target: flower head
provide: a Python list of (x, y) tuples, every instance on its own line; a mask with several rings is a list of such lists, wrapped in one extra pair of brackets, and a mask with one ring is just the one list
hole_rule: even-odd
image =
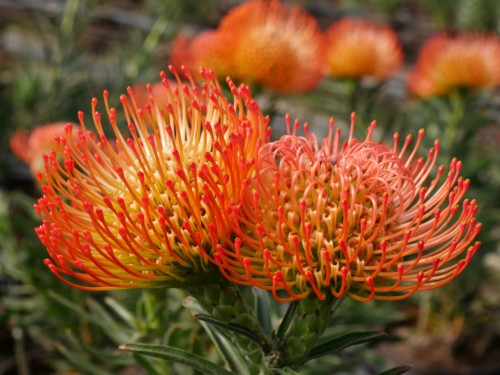
[(60, 122), (59, 122), (38, 126), (29, 131), (21, 130), (14, 133), (10, 140), (10, 147), (14, 155), (25, 164), (28, 165), (33, 176), (35, 176), (38, 171), (43, 170), (43, 164), (44, 166), (42, 155), (51, 151), (56, 145), (56, 138), (65, 134), (66, 123)]
[(396, 71), (403, 62), (403, 52), (396, 33), (390, 28), (367, 20), (347, 18), (335, 23), (326, 31), (326, 74), (333, 77), (344, 78), (358, 78), (369, 77), (379, 79), (385, 79)]
[[(81, 129), (75, 130), (67, 124), (65, 136), (57, 138), (57, 148), (63, 155), (63, 162), (58, 162), (55, 151), (45, 155), (44, 175), (38, 174), (43, 194), (34, 208), (44, 222), (35, 230), (51, 257), (44, 262), (55, 275), (70, 285), (83, 289), (98, 290), (121, 288), (164, 287), (184, 285), (195, 282), (195, 276), (209, 267), (210, 255), (216, 244), (222, 244), (230, 228), (222, 217), (233, 199), (238, 199), (241, 180), (249, 176), (257, 144), (267, 138), (267, 123), (246, 86), (237, 87), (227, 80), (234, 97), (233, 104), (224, 98), (213, 72), (202, 70), (204, 81), (200, 88), (194, 84), (188, 71), (183, 71), (190, 84), (182, 84), (175, 70), (170, 68), (178, 82), (172, 85), (163, 74), (163, 91), (147, 86), (151, 96), (147, 105), (138, 107), (131, 87), (120, 99), (128, 126), (128, 136), (118, 126), (118, 110), (109, 106), (108, 91), (104, 92), (105, 116), (96, 110), (98, 99), (92, 99), (92, 116), (95, 132), (87, 127), (83, 111), (78, 114)], [(109, 129), (114, 134), (115, 140), (108, 138)], [(104, 124), (106, 116), (110, 126), (108, 130)]]
[(194, 37), (189, 37), (182, 34), (177, 37), (174, 41), (171, 52), (170, 61), (172, 65), (177, 66), (185, 65), (191, 70), (196, 72), (200, 66), (209, 67), (222, 77), (230, 75), (234, 76), (233, 72), (230, 67), (230, 56), (227, 49), (231, 39), (230, 35), (224, 34), (214, 30), (207, 30)]
[(287, 301), (303, 298), (312, 293), (323, 300), (329, 292), (338, 297), (346, 295), (361, 301), (376, 299), (392, 300), (405, 298), (417, 291), (436, 288), (455, 278), (464, 268), (478, 248), (480, 243), (471, 244), (481, 227), (474, 218), (477, 209), (476, 202), (462, 199), (470, 183), (459, 176), (462, 163), (453, 159), (446, 174), (443, 166), (438, 167), (435, 177), (430, 178), (440, 149), (438, 140), (425, 158), (416, 155), (424, 133), (420, 131), (415, 145), (411, 148), (411, 135), (400, 146), (398, 133), (394, 137), (392, 148), (372, 140), (373, 122), (364, 141), (353, 139), (354, 115), (350, 135), (341, 145), (339, 130), (334, 132), (332, 119), (329, 136), (319, 146), (314, 136), (297, 136), (295, 130), (277, 141), (266, 144), (259, 151), (256, 162), (257, 174), (248, 180), (240, 204), (232, 208), (236, 239), (230, 247), (218, 246), (214, 255), (225, 277), (234, 282), (273, 291), (276, 300)]
[(174, 44), (173, 55), (176, 62), (192, 66), (203, 64), (229, 75), (235, 79), (262, 86), (268, 89), (280, 92), (302, 92), (312, 89), (322, 77), (323, 63), (323, 38), (315, 20), (296, 6), (288, 8), (276, 0), (250, 0), (231, 10), (221, 21), (217, 30), (203, 33), (190, 41), (183, 37)]
[(410, 92), (419, 97), (425, 97), (446, 94), (453, 90), (460, 88), (480, 89), (497, 87), (500, 83), (500, 41), (496, 35), (461, 34), (454, 36), (442, 33), (429, 39), (422, 47), (420, 51), (418, 61), (409, 74), (407, 82)]

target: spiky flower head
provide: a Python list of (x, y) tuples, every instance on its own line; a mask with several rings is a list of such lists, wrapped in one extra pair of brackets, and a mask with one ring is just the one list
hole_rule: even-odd
[(403, 59), (403, 52), (396, 33), (389, 27), (368, 20), (353, 18), (345, 18), (333, 24), (326, 32), (326, 75), (338, 78), (353, 78), (358, 79), (366, 77), (384, 79), (393, 74), (401, 66)]
[[(203, 83), (200, 88), (194, 84), (188, 71), (183, 72), (190, 83), (182, 84), (175, 70), (170, 68), (178, 82), (171, 84), (162, 73), (163, 93), (148, 86), (151, 96), (147, 105), (138, 108), (132, 89), (120, 97), (123, 115), (109, 105), (108, 92), (104, 92), (105, 115), (96, 111), (98, 100), (92, 99), (92, 120), (96, 130), (87, 127), (83, 111), (78, 114), (81, 128), (76, 131), (68, 124), (65, 137), (57, 137), (58, 149), (64, 160), (58, 163), (55, 150), (45, 156), (44, 173), (38, 176), (44, 195), (34, 207), (44, 222), (35, 230), (51, 257), (44, 262), (56, 276), (70, 285), (83, 289), (96, 290), (128, 288), (181, 286), (196, 282), (198, 276), (210, 267), (210, 254), (216, 244), (222, 243), (230, 228), (224, 217), (232, 199), (238, 199), (240, 185), (251, 169), (257, 144), (267, 138), (267, 122), (246, 86), (237, 87), (228, 79), (233, 96), (232, 104), (223, 96), (215, 75), (211, 71), (202, 70)], [(127, 122), (127, 136), (119, 126), (118, 120), (124, 115)], [(115, 140), (108, 138), (108, 133), (113, 133)]]
[(315, 19), (296, 6), (287, 7), (276, 0), (250, 0), (232, 9), (221, 21), (217, 30), (203, 33), (191, 40), (182, 35), (174, 44), (173, 52), (174, 64), (183, 63), (192, 66), (205, 65), (229, 75), (236, 80), (261, 86), (266, 89), (284, 93), (295, 92), (302, 92), (312, 89), (321, 80), (324, 61), (323, 56), (323, 38)]
[(427, 97), (437, 95), (443, 95), (460, 88), (466, 88), (475, 90), (479, 89), (494, 88), (500, 86), (500, 40), (496, 35), (463, 33), (454, 36), (444, 33), (440, 33), (429, 39), (421, 48), (417, 62), (409, 74), (407, 81), (409, 91), (417, 97)]
[[(376, 299), (396, 300), (405, 298), (417, 291), (437, 288), (455, 278), (464, 268), (478, 248), (480, 243), (471, 244), (481, 227), (474, 218), (477, 208), (475, 201), (462, 200), (470, 182), (459, 177), (462, 162), (452, 159), (448, 172), (440, 165), (432, 177), (439, 150), (438, 140), (425, 158), (416, 156), (424, 133), (420, 130), (415, 145), (411, 147), (412, 137), (408, 136), (401, 146), (397, 133), (392, 148), (372, 140), (373, 122), (364, 141), (353, 138), (354, 116), (349, 137), (342, 144), (339, 131), (334, 131), (333, 120), (330, 125), (330, 135), (319, 144), (313, 134), (302, 136), (296, 135), (297, 121), (292, 132), (277, 141), (266, 144), (259, 151), (256, 162), (257, 174), (248, 180), (240, 204), (232, 208), (237, 239), (229, 247), (218, 246), (214, 255), (224, 275), (235, 283), (271, 290), (278, 301), (298, 300), (312, 294), (323, 300), (330, 292), (336, 297), (348, 296), (361, 301)], [(290, 130), (290, 117), (286, 122)]]

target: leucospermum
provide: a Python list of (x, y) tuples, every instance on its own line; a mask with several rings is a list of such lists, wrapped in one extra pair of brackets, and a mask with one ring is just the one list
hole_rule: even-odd
[(372, 21), (353, 18), (345, 18), (333, 24), (326, 32), (326, 75), (337, 78), (353, 78), (358, 79), (366, 77), (378, 79), (385, 79), (395, 72), (403, 62), (403, 52), (396, 33), (389, 27), (378, 24)]
[[(476, 202), (462, 198), (470, 183), (459, 176), (462, 162), (452, 159), (447, 173), (442, 165), (437, 168), (435, 176), (431, 176), (439, 151), (439, 141), (428, 153), (427, 157), (418, 157), (417, 152), (424, 133), (420, 131), (413, 147), (411, 135), (401, 144), (399, 135), (395, 134), (393, 147), (388, 147), (371, 139), (375, 123), (370, 126), (365, 141), (353, 138), (354, 116), (349, 137), (342, 144), (339, 131), (330, 124), (330, 135), (319, 144), (313, 134), (302, 136), (296, 135), (297, 121), (293, 131), (261, 148), (256, 159), (257, 174), (248, 180), (240, 203), (232, 208), (236, 238), (231, 246), (218, 246), (214, 255), (224, 276), (236, 283), (271, 290), (278, 301), (298, 300), (312, 294), (323, 300), (330, 293), (337, 297), (348, 296), (361, 301), (376, 299), (396, 300), (405, 298), (417, 291), (437, 288), (455, 278), (469, 262), (480, 245), (472, 242), (482, 226), (475, 221)], [(286, 122), (290, 130), (290, 117)]]
[(427, 97), (437, 95), (443, 95), (460, 88), (477, 89), (495, 88), (500, 85), (500, 40), (496, 35), (474, 34), (467, 33), (452, 35), (441, 33), (429, 39), (421, 48), (417, 62), (410, 72), (407, 81), (409, 91), (417, 97)]
[[(237, 199), (242, 179), (248, 177), (257, 144), (267, 137), (267, 122), (246, 86), (237, 87), (227, 80), (235, 100), (231, 103), (223, 96), (214, 73), (202, 69), (203, 84), (199, 87), (194, 84), (187, 69), (183, 72), (190, 83), (182, 84), (175, 70), (170, 68), (178, 82), (170, 82), (162, 75), (163, 91), (147, 86), (151, 96), (147, 105), (138, 108), (131, 87), (120, 99), (128, 126), (127, 136), (119, 127), (118, 118), (122, 117), (109, 103), (108, 92), (104, 92), (105, 115), (96, 111), (98, 100), (92, 99), (92, 119), (95, 131), (87, 126), (83, 112), (78, 113), (81, 129), (75, 130), (68, 124), (65, 136), (56, 139), (64, 160), (58, 163), (55, 150), (45, 156), (44, 174), (38, 173), (43, 195), (34, 207), (44, 222), (35, 230), (51, 257), (44, 262), (55, 275), (70, 285), (83, 289), (96, 290), (127, 288), (180, 286), (195, 283), (197, 276), (210, 267), (210, 254), (215, 245), (222, 242), (230, 229), (223, 216), (232, 199)], [(116, 140), (107, 137), (110, 131)]]
[(235, 77), (235, 71), (231, 67), (231, 55), (227, 48), (232, 36), (220, 33), (216, 30), (207, 30), (193, 37), (189, 37), (181, 33), (173, 42), (170, 58), (171, 64), (175, 66), (186, 65), (193, 71), (197, 70), (199, 66), (208, 67), (216, 72), (221, 77), (228, 76)]
[(323, 70), (323, 38), (315, 19), (296, 6), (287, 7), (276, 0), (250, 0), (232, 9), (221, 21), (217, 30), (203, 33), (189, 41), (183, 36), (175, 44), (172, 52), (174, 65), (180, 63), (192, 66), (204, 65), (222, 72), (237, 80), (261, 86), (266, 89), (284, 93), (295, 92), (303, 92), (311, 89), (321, 81)]

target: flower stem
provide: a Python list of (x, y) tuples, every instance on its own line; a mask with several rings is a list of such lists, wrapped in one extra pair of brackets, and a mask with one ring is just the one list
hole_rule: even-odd
[[(213, 282), (209, 282), (190, 288), (189, 292), (198, 302), (206, 312), (220, 328), (229, 327), (224, 331), (231, 339), (248, 362), (249, 369), (255, 369), (263, 364), (263, 356), (271, 351), (271, 342), (269, 337), (262, 327), (254, 312), (249, 308), (237, 286), (229, 282), (223, 278), (219, 278)], [(240, 333), (248, 332), (248, 336)], [(205, 320), (210, 323), (209, 319)]]
[[(335, 308), (340, 301), (331, 295), (322, 301), (312, 295), (299, 301), (296, 301), (291, 304), (285, 318), (289, 321), (285, 321), (286, 327), (279, 329), (275, 346), (277, 350), (273, 353), (273, 357), (268, 356), (267, 360), (271, 366), (278, 367), (288, 367), (297, 370), (311, 349), (315, 346), (327, 327), (328, 321)], [(290, 311), (293, 311), (293, 316), (290, 316)]]
[(461, 143), (462, 139), (457, 139), (457, 135), (459, 131), (459, 127), (462, 123), (465, 113), (465, 104), (463, 96), (459, 91), (455, 91), (450, 94), (449, 101), (449, 112), (444, 115), (445, 124), (443, 139), (443, 150), (445, 155), (455, 154), (457, 145)]

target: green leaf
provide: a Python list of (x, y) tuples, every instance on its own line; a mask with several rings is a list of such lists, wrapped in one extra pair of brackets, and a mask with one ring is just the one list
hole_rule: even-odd
[(273, 373), (279, 374), (282, 375), (300, 375), (300, 373), (288, 367), (286, 367), (281, 369), (279, 368), (274, 368), (272, 369)]
[(123, 321), (127, 323), (129, 327), (133, 329), (137, 329), (136, 319), (135, 319), (134, 315), (115, 299), (111, 297), (107, 296), (104, 300), (104, 301), (108, 307), (109, 306)]
[(183, 306), (190, 310), (193, 315), (197, 313), (200, 314), (207, 314), (206, 310), (204, 310), (200, 304), (194, 297), (188, 296), (184, 298), (182, 302)]
[(277, 333), (277, 337), (279, 338), (283, 338), (294, 318), (298, 307), (298, 301), (293, 301), (295, 302), (291, 302), (279, 327)]
[[(200, 320), (200, 324), (207, 333), (223, 359), (232, 371), (238, 374), (245, 375), (250, 375), (247, 365), (244, 359), (236, 349), (235, 345), (231, 343), (229, 339), (222, 334), (217, 328), (212, 325)], [(183, 301), (183, 305), (190, 310), (193, 316), (198, 314), (207, 315), (205, 310), (202, 307), (197, 300), (191, 297), (186, 297)]]
[(100, 375), (112, 375), (114, 372), (109, 372), (103, 369), (99, 366), (92, 364), (91, 360), (86, 359), (81, 356), (80, 355), (69, 350), (63, 345), (56, 342), (55, 345), (58, 350), (72, 363), (79, 369), (91, 374)]
[(355, 332), (349, 333), (339, 336), (337, 336), (318, 345), (312, 349), (304, 360), (303, 363), (312, 359), (335, 353), (340, 351), (350, 346), (363, 343), (380, 338), (387, 335), (383, 332), (377, 332), (370, 331), (366, 332)]
[(268, 292), (257, 288), (253, 288), (253, 291), (256, 297), (256, 306), (257, 316), (258, 320), (262, 327), (265, 332), (270, 333), (272, 329), (270, 301)]
[(71, 310), (79, 316), (84, 319), (90, 322), (92, 322), (96, 324), (100, 324), (99, 323), (98, 321), (94, 321), (90, 314), (84, 309), (79, 306), (73, 301), (64, 297), (61, 295), (51, 290), (48, 291), (48, 296), (52, 299)]
[(235, 345), (226, 337), (215, 327), (205, 322), (201, 321), (200, 320), (200, 324), (204, 329), (217, 349), (217, 350), (225, 362), (231, 370), (240, 375), (250, 375), (250, 372), (244, 358), (242, 356), (236, 349)]
[(246, 327), (242, 325), (235, 323), (226, 323), (219, 320), (209, 315), (205, 314), (194, 314), (193, 317), (199, 320), (204, 321), (208, 323), (223, 329), (232, 331), (245, 336), (255, 342), (257, 345), (261, 346), (261, 342), (258, 336), (252, 331)]
[(237, 375), (199, 356), (180, 349), (167, 346), (135, 343), (130, 343), (128, 344), (124, 344), (119, 347), (120, 349), (143, 355), (155, 357), (164, 359), (183, 364), (191, 367), (208, 375)]
[(162, 368), (157, 368), (154, 363), (151, 363), (154, 359), (137, 354), (133, 354), (133, 357), (136, 363), (140, 366), (150, 375), (164, 375), (169, 374), (172, 372), (171, 371), (163, 366)]
[(391, 369), (378, 374), (379, 375), (399, 375), (404, 373), (412, 369), (412, 366), (406, 365), (408, 366), (402, 366)]
[(108, 366), (129, 366), (133, 364), (132, 359), (122, 353), (118, 356), (115, 351), (108, 350), (101, 347), (94, 346), (84, 343), (81, 339), (76, 337), (70, 330), (66, 330), (65, 334), (67, 341), (64, 342), (65, 349), (70, 352), (83, 358), (91, 359), (93, 363), (104, 363)]
[(115, 317), (110, 315), (110, 314), (97, 300), (89, 299), (87, 302), (89, 309), (94, 321), (97, 321), (99, 326), (106, 332), (107, 336), (111, 339), (117, 344), (122, 343), (125, 341), (130, 340), (130, 338), (133, 333), (133, 331), (129, 329), (125, 326), (120, 324)]

